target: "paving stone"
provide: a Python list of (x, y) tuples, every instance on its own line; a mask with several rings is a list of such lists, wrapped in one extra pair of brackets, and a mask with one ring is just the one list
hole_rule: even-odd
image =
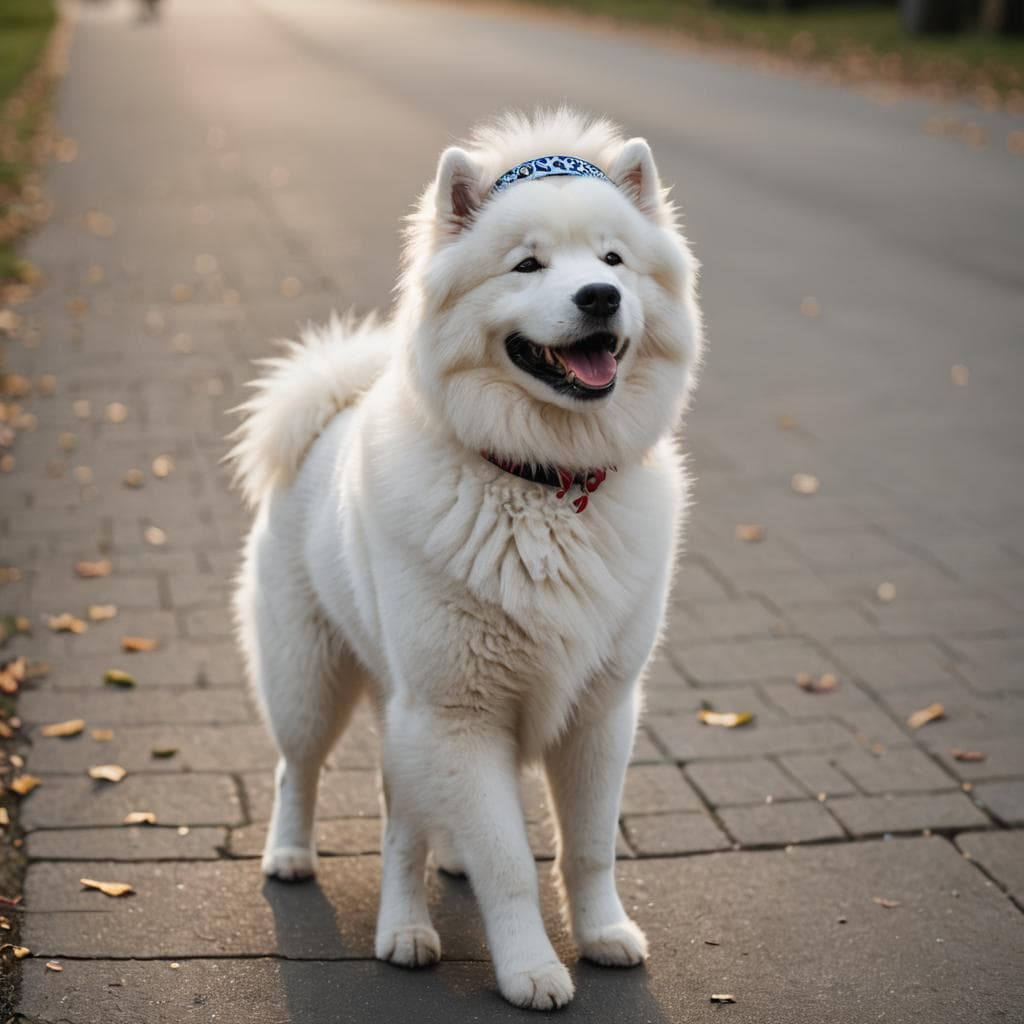
[[(125, 654), (120, 649), (120, 638), (127, 630), (107, 631), (101, 653), (89, 655), (79, 653), (65, 646), (42, 652), (32, 651), (34, 657), (44, 657), (51, 664), (51, 673), (42, 685), (46, 689), (102, 689), (104, 674), (109, 668), (120, 668), (131, 673), (140, 689), (156, 686), (212, 686), (223, 685), (238, 688), (246, 681), (239, 657), (233, 645), (221, 644), (196, 644), (180, 641), (165, 644), (155, 652), (142, 654)], [(133, 632), (129, 635), (151, 635), (144, 632)]]
[(955, 838), (956, 846), (975, 863), (982, 867), (987, 874), (998, 882), (1020, 905), (1024, 905), (1024, 831), (976, 832), (962, 833)]
[[(119, 573), (116, 566), (111, 576), (92, 579), (77, 578), (73, 574), (73, 562), (68, 562), (61, 575), (46, 573), (39, 574), (32, 584), (32, 603), (41, 610), (70, 609), (83, 616), (90, 604), (115, 604), (119, 612), (119, 619), (114, 620), (114, 624), (138, 610), (157, 611), (160, 607), (159, 587), (156, 577), (131, 576)], [(82, 557), (88, 561), (92, 555)]]
[(816, 796), (823, 793), (827, 796), (831, 796), (857, 793), (856, 788), (848, 777), (837, 768), (835, 758), (822, 754), (785, 755), (778, 759), (783, 769), (798, 780), (805, 788), (809, 794)]
[(826, 719), (798, 724), (754, 724), (733, 729), (705, 726), (694, 719), (666, 716), (652, 716), (647, 725), (674, 759), (686, 762), (711, 758), (738, 758), (812, 752), (829, 752), (854, 744), (854, 736), (840, 725)]
[(732, 845), (729, 839), (706, 813), (681, 812), (664, 814), (632, 815), (624, 818), (623, 825), (627, 839), (639, 856), (668, 856), (728, 849)]
[(30, 860), (39, 861), (93, 860), (112, 861), (197, 860), (216, 860), (227, 843), (227, 828), (194, 827), (181, 834), (177, 828), (158, 826), (124, 826), (117, 828), (48, 829), (31, 832), (26, 838), (25, 850)]
[(644, 764), (665, 761), (665, 755), (651, 738), (646, 729), (641, 726), (637, 731), (631, 756), (631, 764)]
[(680, 769), (673, 765), (632, 766), (628, 769), (622, 799), (621, 814), (628, 815), (660, 812), (697, 811), (703, 809), (700, 798), (685, 779)]
[(959, 594), (951, 598), (914, 601), (895, 601), (878, 609), (876, 613), (881, 631), (890, 635), (936, 635), (943, 636), (1015, 628), (1021, 627), (1019, 614), (999, 601), (984, 596)]
[(862, 748), (853, 748), (836, 754), (834, 761), (835, 766), (853, 781), (864, 792), (870, 794), (883, 794), (897, 792), (924, 792), (958, 788), (955, 780), (944, 771), (928, 756), (913, 748), (889, 748), (878, 754), (874, 754)]
[[(120, 650), (120, 639), (122, 635), (144, 636), (158, 640), (166, 647), (171, 647), (179, 634), (177, 621), (173, 613), (163, 611), (130, 609), (118, 612), (116, 619), (87, 624), (87, 632), (80, 635), (57, 634), (43, 628), (34, 632), (32, 647), (37, 658), (53, 658), (67, 652), (75, 662), (104, 657), (117, 661), (125, 657)], [(86, 615), (87, 607), (74, 607), (64, 604), (52, 610), (56, 615), (68, 611), (81, 617)]]
[(771, 678), (793, 678), (802, 671), (820, 674), (835, 670), (816, 651), (800, 640), (793, 638), (781, 638), (769, 640), (754, 640), (741, 643), (715, 644), (692, 644), (678, 652), (677, 659), (687, 676), (701, 685), (760, 681)]
[(787, 628), (785, 621), (758, 601), (748, 598), (742, 598), (733, 601), (712, 603), (708, 602), (677, 604), (670, 608), (666, 629), (674, 647), (691, 640), (703, 640), (771, 635)]
[(879, 635), (877, 624), (866, 616), (859, 608), (849, 605), (834, 605), (809, 608), (788, 609), (785, 617), (791, 632), (823, 641), (854, 638), (873, 638)]
[[(323, 818), (380, 817), (377, 773), (373, 771), (342, 770), (334, 771), (328, 770), (323, 773), (320, 783), (317, 807), (318, 816)], [(246, 794), (249, 813), (253, 821), (264, 821), (269, 819), (272, 807), (273, 789), (272, 771), (267, 770), (259, 773), (246, 773), (241, 776)]]
[(115, 690), (106, 686), (101, 692), (49, 690), (44, 682), (38, 689), (30, 690), (19, 697), (19, 714), (27, 726), (80, 717), (86, 719), (89, 728), (127, 725), (138, 726), (165, 722), (183, 725), (218, 723), (229, 724), (253, 722), (256, 713), (247, 691), (240, 687), (197, 688), (193, 687), (142, 687), (131, 690)]
[(885, 537), (873, 531), (845, 529), (833, 532), (802, 532), (790, 538), (787, 542), (815, 569), (826, 571), (856, 566), (859, 571), (869, 568), (887, 571), (900, 566), (915, 566), (921, 561), (918, 557), (910, 554)]
[[(96, 743), (87, 731), (73, 738), (40, 738), (38, 731), (32, 733), (33, 747), (27, 758), (27, 766), (36, 773), (82, 773), (98, 761), (120, 764), (131, 773), (240, 772), (264, 768), (269, 771), (277, 762), (278, 756), (265, 728), (260, 724), (246, 725), (166, 725), (117, 728), (111, 741)], [(175, 752), (167, 757), (154, 757), (153, 750)]]
[(972, 794), (977, 801), (1005, 825), (1024, 825), (1024, 779), (988, 782), (975, 786)]
[(725, 808), (719, 811), (722, 823), (732, 836), (744, 847), (789, 844), (844, 838), (844, 832), (821, 803), (813, 801), (763, 803), (755, 806)]
[[(380, 853), (381, 821), (374, 818), (348, 818), (318, 821), (316, 825), (316, 845), (321, 856), (371, 854)], [(236, 857), (261, 857), (265, 843), (267, 827), (264, 822), (231, 830), (229, 844), (230, 853)]]
[(763, 758), (740, 761), (710, 761), (691, 764), (685, 773), (714, 807), (734, 805), (764, 803), (767, 797), (778, 799), (806, 797), (806, 793), (786, 776), (777, 766)]
[(242, 812), (234, 782), (229, 776), (208, 774), (129, 776), (120, 783), (114, 784), (64, 776), (44, 777), (43, 784), (22, 801), (19, 820), (25, 829), (120, 825), (128, 812), (136, 810), (147, 810), (155, 813), (159, 822), (166, 825), (236, 825), (242, 823)]
[(958, 792), (952, 793), (887, 796), (842, 796), (828, 800), (830, 812), (855, 836), (860, 837), (928, 829), (935, 830), (966, 829), (989, 825), (989, 820), (966, 796)]
[(1024, 661), (1024, 636), (1013, 636), (978, 639), (956, 639), (952, 645), (966, 660), (960, 666), (960, 670), (973, 688), (982, 693), (1003, 692), (1021, 692), (1024, 687), (1024, 678), (1019, 668)]
[(881, 643), (847, 642), (831, 644), (831, 651), (852, 673), (879, 693), (885, 694), (895, 690), (910, 689), (928, 690), (938, 682), (959, 681), (950, 658), (935, 644), (928, 642), (893, 641)]
[[(577, 965), (578, 998), (560, 1017), (639, 1024), (666, 1020), (686, 1024), (711, 1019), (712, 1007), (693, 994), (719, 991), (724, 979), (745, 1024), (769, 1020), (811, 1024), (830, 1019), (838, 998), (865, 1018), (950, 1024), (971, 1019), (984, 992), (987, 1012), (1013, 1020), (1018, 994), (1002, 966), (1019, 945), (1019, 912), (943, 839), (917, 839), (794, 848), (791, 852), (735, 853), (619, 864), (624, 903), (647, 932), (654, 955), (642, 974)], [(22, 1012), (31, 1019), (64, 1020), (71, 1024), (172, 1024), (216, 1018), (224, 1024), (334, 1023), (341, 1004), (351, 1024), (403, 1019), (410, 1004), (425, 1024), (527, 1020), (527, 1014), (504, 1005), (494, 993), (491, 965), (448, 962), (430, 972), (408, 972), (349, 956), (370, 956), (377, 878), (366, 858), (329, 859), (320, 885), (290, 886), (260, 882), (254, 862), (225, 865), (160, 865), (168, 870), (130, 900), (108, 901), (103, 915), (44, 909), (30, 916), (27, 942), (41, 957), (25, 963)], [(434, 893), (435, 919), (449, 956), (484, 955), (467, 885), (447, 881)], [(55, 979), (43, 961), (62, 952), (52, 933), (64, 917), (75, 930), (61, 945), (92, 952), (109, 934), (129, 956), (179, 956), (177, 970), (164, 961), (64, 960), (65, 971)], [(30, 882), (68, 900), (72, 907), (99, 893), (78, 893), (75, 866)], [(182, 948), (214, 950), (216, 956), (248, 945), (289, 959), (187, 960)], [(698, 928), (678, 928), (677, 894), (686, 893), (689, 918)], [(572, 956), (556, 918), (549, 916), (560, 952)], [(900, 901), (895, 912), (873, 904), (872, 895)], [(689, 983), (678, 984), (681, 964)], [(177, 883), (192, 897), (183, 902)]]
[[(957, 733), (959, 740), (951, 745), (948, 741), (929, 742), (927, 746), (957, 778), (971, 782), (1005, 778), (1015, 776), (1024, 778), (1024, 745), (1019, 738), (992, 738), (995, 729), (994, 725), (987, 739), (978, 740), (969, 733)], [(985, 755), (984, 760), (979, 762), (957, 760), (951, 752), (955, 749), (980, 752)]]
[(718, 578), (691, 556), (684, 555), (676, 575), (673, 588), (673, 599), (680, 601), (706, 601), (723, 600), (730, 596)]

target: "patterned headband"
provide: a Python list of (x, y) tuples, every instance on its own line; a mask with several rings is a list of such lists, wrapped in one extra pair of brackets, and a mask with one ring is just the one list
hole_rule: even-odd
[(550, 176), (568, 176), (591, 177), (608, 181), (607, 175), (596, 166), (578, 157), (566, 156), (546, 156), (525, 161), (501, 175), (491, 189), (492, 194), (502, 192), (517, 182), (538, 179)]

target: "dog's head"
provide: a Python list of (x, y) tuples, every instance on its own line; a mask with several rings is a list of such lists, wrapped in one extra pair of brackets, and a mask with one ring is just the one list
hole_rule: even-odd
[[(563, 110), (529, 119), (514, 114), (479, 132), (468, 146), (447, 149), (410, 229), (403, 289), (410, 330), (409, 364), (416, 387), (432, 414), (441, 417), (463, 444), (520, 462), (580, 467), (630, 464), (673, 427), (681, 414), (701, 348), (701, 323), (694, 293), (696, 263), (677, 227), (674, 210), (661, 187), (649, 146), (642, 138), (624, 141), (606, 121), (589, 122), (577, 114)], [(497, 179), (524, 160), (557, 155), (574, 157), (604, 174), (560, 175), (513, 181), (495, 190)]]

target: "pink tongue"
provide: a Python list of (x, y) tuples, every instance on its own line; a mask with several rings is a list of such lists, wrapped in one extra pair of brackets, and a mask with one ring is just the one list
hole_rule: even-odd
[(589, 351), (571, 350), (559, 353), (567, 369), (572, 371), (580, 382), (588, 386), (598, 388), (607, 386), (615, 377), (617, 370), (617, 363), (614, 356), (610, 351), (597, 349)]

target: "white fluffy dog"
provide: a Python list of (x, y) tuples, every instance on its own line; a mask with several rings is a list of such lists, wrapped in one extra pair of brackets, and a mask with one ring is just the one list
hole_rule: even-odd
[(447, 148), (411, 222), (397, 313), (388, 323), (335, 321), (304, 336), (258, 383), (232, 453), (245, 497), (258, 508), (235, 601), (241, 642), (280, 756), (263, 871), (280, 879), (302, 879), (317, 868), (312, 830), (319, 771), (362, 694), (369, 693), (380, 719), (386, 820), (375, 955), (399, 965), (425, 965), (441, 956), (424, 895), (427, 850), (444, 869), (467, 872), (479, 903), (501, 993), (515, 1005), (544, 1009), (565, 1005), (574, 987), (545, 932), (518, 788), (520, 766), (542, 761), (558, 826), (558, 868), (571, 930), (583, 956), (604, 965), (637, 965), (646, 955), (646, 938), (622, 908), (613, 879), (618, 807), (638, 712), (640, 679), (659, 636), (686, 497), (685, 476), (673, 440), (702, 346), (692, 258), (644, 140), (624, 141), (613, 126), (563, 109), (529, 118), (513, 113), (476, 132), (465, 148)]

